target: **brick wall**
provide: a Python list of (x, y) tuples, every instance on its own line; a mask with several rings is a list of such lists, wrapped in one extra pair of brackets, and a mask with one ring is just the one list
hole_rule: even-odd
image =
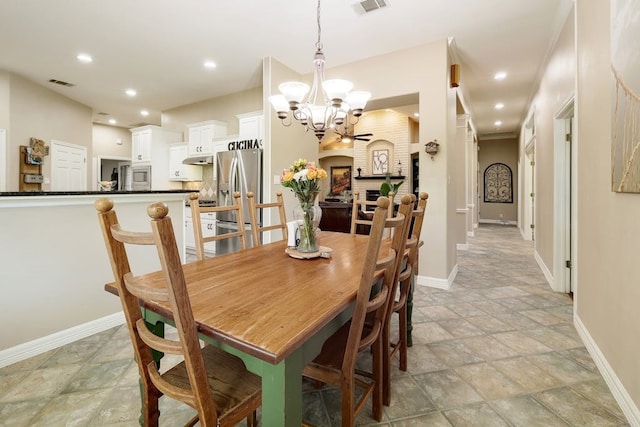
[[(378, 110), (365, 113), (355, 127), (355, 134), (368, 133), (374, 134), (370, 141), (355, 141), (354, 147), (353, 174), (355, 178), (358, 174), (357, 168), (361, 168), (361, 176), (372, 176), (372, 150), (387, 149), (389, 153), (389, 172), (393, 175), (398, 175), (399, 161), (402, 173), (406, 176), (404, 184), (400, 187), (398, 194), (409, 194), (411, 189), (409, 184), (410, 162), (409, 148), (410, 140), (410, 120), (407, 116), (391, 110)], [(353, 180), (353, 191), (359, 191), (363, 199), (366, 189), (378, 190), (386, 177), (381, 176), (379, 180)]]

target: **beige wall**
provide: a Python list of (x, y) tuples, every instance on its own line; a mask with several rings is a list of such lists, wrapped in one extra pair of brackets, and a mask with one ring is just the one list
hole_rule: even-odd
[(456, 128), (456, 91), (449, 87), (448, 75), (450, 63), (447, 40), (440, 40), (432, 43), (344, 65), (326, 70), (326, 78), (345, 78), (356, 83), (355, 89), (371, 90), (373, 99), (381, 99), (402, 95), (418, 93), (420, 118), (419, 139), (421, 144), (436, 138), (440, 144), (440, 152), (432, 161), (425, 153), (423, 147), (419, 150), (420, 164), (419, 190), (429, 193), (429, 205), (423, 228), (423, 239), (429, 242), (430, 252), (421, 251), (419, 266), (420, 274), (418, 282), (423, 284), (444, 285), (457, 264), (455, 219), (456, 213), (455, 204), (456, 182), (459, 178), (456, 174), (455, 157), (453, 150)]
[(619, 194), (611, 191), (611, 76), (610, 63), (609, 2), (594, 0), (578, 0), (576, 4), (577, 80), (576, 114), (577, 120), (577, 213), (576, 312), (578, 321), (582, 323), (635, 405), (636, 422), (640, 422), (640, 319), (637, 311), (640, 298), (640, 274), (638, 268), (638, 255), (640, 251), (640, 228), (637, 224), (640, 210), (640, 194)]
[[(91, 108), (76, 102), (57, 93), (14, 74), (9, 74), (9, 121), (7, 141), (7, 191), (18, 191), (19, 171), (19, 145), (28, 145), (31, 137), (44, 140), (48, 146), (52, 139), (87, 147), (87, 157), (92, 158), (92, 129)], [(50, 176), (50, 156), (47, 156), (43, 168), (43, 173), (46, 177)], [(91, 179), (90, 168), (87, 168), (87, 186)], [(43, 185), (43, 190), (48, 190), (48, 185)]]
[[(480, 221), (486, 220), (493, 221), (516, 223), (517, 219), (518, 181), (518, 139), (501, 139), (497, 140), (479, 141), (478, 161), (479, 165), (478, 187), (479, 195), (479, 211)], [(502, 203), (484, 202), (484, 173), (487, 167), (495, 163), (502, 163), (506, 165), (511, 169), (512, 175), (513, 203)]]
[(92, 126), (93, 157), (110, 158), (125, 158), (130, 159), (132, 154), (131, 139), (131, 133), (129, 129), (119, 127), (96, 124)]
[[(575, 92), (575, 70), (574, 25), (573, 14), (570, 14), (546, 65), (539, 89), (531, 107), (535, 114), (535, 164), (534, 168), (535, 216), (535, 248), (547, 271), (554, 271), (554, 261), (553, 257), (554, 245), (554, 155), (555, 146), (554, 133), (555, 116), (563, 107)], [(520, 155), (524, 157), (524, 147), (521, 146)], [(521, 157), (521, 162), (526, 161)]]
[(6, 71), (0, 69), (0, 129), (8, 129), (10, 124), (9, 110), (10, 100), (10, 74)]
[(309, 77), (302, 76), (274, 58), (265, 58), (263, 63), (264, 89), (263, 94), (264, 98), (265, 126), (265, 158), (271, 161), (264, 164), (264, 171), (265, 181), (264, 194), (265, 200), (275, 200), (276, 191), (282, 191), (285, 201), (287, 218), (293, 219), (293, 208), (298, 204), (292, 192), (287, 188), (283, 188), (276, 178), (280, 176), (282, 170), (289, 167), (297, 158), (302, 158), (319, 163), (318, 158), (318, 140), (312, 132), (306, 132), (302, 126), (294, 120), (289, 127), (283, 126), (267, 99), (273, 94), (279, 94), (278, 85), (285, 81), (310, 81)]
[(219, 97), (209, 99), (196, 103), (178, 107), (163, 111), (161, 121), (163, 127), (183, 133), (183, 139), (187, 142), (188, 134), (187, 124), (190, 124), (210, 120), (217, 120), (227, 123), (227, 135), (233, 135), (238, 134), (238, 119), (236, 115), (262, 110), (263, 108), (262, 97), (262, 87), (256, 88)]

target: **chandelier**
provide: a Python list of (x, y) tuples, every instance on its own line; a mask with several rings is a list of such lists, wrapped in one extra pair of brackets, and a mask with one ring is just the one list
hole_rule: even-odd
[[(311, 88), (305, 83), (292, 81), (280, 84), (278, 88), (281, 93), (269, 97), (270, 102), (284, 126), (290, 126), (292, 121), (290, 117), (288, 121), (289, 114), (309, 131), (313, 131), (320, 142), (327, 129), (356, 124), (362, 114), (367, 101), (371, 96), (370, 92), (360, 91), (351, 91), (353, 84), (347, 80), (339, 79), (324, 80), (324, 73), (325, 57), (322, 50), (320, 16), (320, 0), (318, 0), (317, 9), (317, 18), (318, 36), (314, 58), (314, 76)], [(350, 122), (349, 116), (356, 118), (354, 122)]]

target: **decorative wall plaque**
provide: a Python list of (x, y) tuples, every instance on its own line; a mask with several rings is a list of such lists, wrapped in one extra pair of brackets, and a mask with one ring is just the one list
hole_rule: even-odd
[(484, 174), (484, 202), (497, 203), (513, 203), (512, 172), (508, 165), (501, 163), (494, 163), (486, 168)]

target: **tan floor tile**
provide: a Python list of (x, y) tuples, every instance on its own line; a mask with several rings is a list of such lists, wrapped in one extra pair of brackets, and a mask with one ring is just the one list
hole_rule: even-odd
[(512, 380), (519, 384), (523, 388), (525, 392), (533, 392), (562, 385), (561, 381), (551, 375), (534, 364), (525, 357), (518, 357), (516, 358), (495, 361), (491, 364), (501, 372)]
[(492, 336), (497, 340), (521, 355), (540, 353), (551, 351), (551, 349), (540, 342), (527, 336), (523, 333), (519, 331), (508, 332), (493, 334)]
[(444, 412), (445, 416), (449, 419), (452, 424), (457, 427), (472, 427), (481, 426), (504, 427), (509, 427), (508, 423), (486, 403), (479, 403), (481, 404), (469, 405), (455, 409), (449, 410)]
[(492, 406), (500, 413), (515, 427), (566, 427), (569, 425), (530, 396), (517, 396), (492, 402)]
[(447, 409), (482, 401), (482, 397), (466, 382), (453, 370), (445, 370), (416, 376), (415, 379), (420, 386), (432, 402), (434, 402), (439, 409)]
[(563, 387), (538, 393), (533, 396), (548, 408), (550, 408), (564, 420), (572, 425), (590, 427), (619, 426), (620, 420), (600, 406), (596, 404), (567, 387)]
[(455, 368), (455, 371), (481, 395), (486, 400), (493, 400), (517, 395), (522, 393), (524, 389), (517, 383), (512, 380), (488, 363), (479, 363), (477, 364), (467, 365)]

